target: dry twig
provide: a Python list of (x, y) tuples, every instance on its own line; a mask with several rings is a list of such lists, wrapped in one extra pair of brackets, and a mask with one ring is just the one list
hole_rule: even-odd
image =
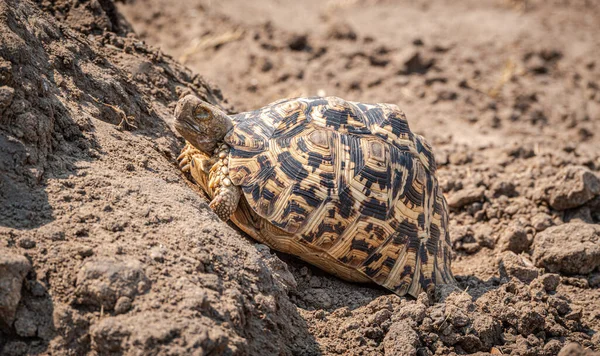
[(186, 63), (190, 56), (206, 48), (214, 47), (239, 40), (244, 34), (244, 30), (240, 29), (237, 29), (233, 31), (228, 31), (219, 35), (214, 36), (210, 35), (205, 36), (199, 39), (194, 39), (190, 47), (180, 56), (179, 61), (183, 63)]
[(103, 102), (91, 95), (89, 96), (93, 99), (98, 103), (108, 107), (114, 110), (121, 118), (121, 120), (117, 127), (120, 131), (124, 129), (124, 124), (126, 124), (130, 127), (136, 128), (138, 127), (133, 124), (133, 121), (135, 121), (135, 117), (126, 115), (124, 111), (120, 108), (116, 106), (109, 104)]

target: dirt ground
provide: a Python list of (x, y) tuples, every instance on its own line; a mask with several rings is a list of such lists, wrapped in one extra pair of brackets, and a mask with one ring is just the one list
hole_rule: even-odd
[[(0, 354), (205, 355), (446, 355), (458, 354), (591, 355), (600, 353), (600, 80), (600, 2), (581, 0), (331, 0), (323, 1), (253, 0), (135, 0), (115, 5), (109, 0), (3, 0), (0, 4)], [(426, 137), (434, 147), (440, 181), (449, 203), (454, 272), (459, 285), (438, 287), (435, 301), (398, 297), (376, 286), (347, 283), (251, 240), (213, 215), (202, 193), (178, 170), (175, 160), (184, 142), (173, 130), (173, 108), (179, 96), (191, 92), (234, 113), (255, 109), (283, 97), (332, 95), (355, 101), (396, 103), (406, 114), (412, 130)]]

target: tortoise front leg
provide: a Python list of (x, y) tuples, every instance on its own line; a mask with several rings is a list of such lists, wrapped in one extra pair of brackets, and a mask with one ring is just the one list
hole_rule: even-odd
[(188, 142), (186, 142), (186, 145), (177, 159), (180, 169), (185, 173), (192, 173), (193, 169), (193, 160), (200, 164), (200, 169), (204, 174), (208, 174), (214, 162), (211, 158), (197, 149)]
[(218, 215), (221, 220), (228, 221), (237, 208), (242, 193), (240, 187), (233, 185), (229, 177), (228, 161), (229, 147), (225, 144), (223, 144), (215, 150), (215, 156), (217, 161), (210, 170), (209, 175), (209, 190), (213, 199), (209, 205), (214, 212)]
[(216, 194), (212, 200), (209, 205), (211, 209), (215, 212), (220, 219), (224, 221), (228, 221), (237, 208), (239, 200), (241, 196), (241, 190), (239, 187), (232, 185), (228, 177), (223, 180), (230, 185), (223, 184), (216, 190)]

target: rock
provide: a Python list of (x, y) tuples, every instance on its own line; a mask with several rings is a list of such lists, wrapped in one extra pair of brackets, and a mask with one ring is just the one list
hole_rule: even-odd
[(21, 298), (21, 291), (24, 279), (27, 274), (31, 269), (31, 265), (27, 258), (23, 256), (14, 254), (5, 249), (0, 249), (0, 329), (10, 327), (14, 321), (18, 305)]
[(402, 320), (392, 324), (390, 327), (388, 332), (385, 336), (383, 342), (384, 351), (386, 356), (397, 355), (403, 355), (410, 356), (417, 355), (417, 348), (419, 345), (419, 336), (411, 327), (408, 321)]
[(121, 297), (127, 297), (132, 299), (137, 295), (145, 292), (150, 288), (150, 283), (145, 274), (139, 261), (135, 260), (126, 260), (122, 261), (109, 258), (103, 258), (85, 263), (78, 273), (75, 292), (78, 303), (87, 305), (102, 306), (107, 310), (112, 310)]
[(448, 204), (451, 208), (456, 209), (460, 209), (466, 205), (474, 203), (483, 201), (485, 189), (482, 187), (475, 188), (466, 188), (457, 192), (450, 196), (448, 200)]
[(551, 207), (557, 210), (564, 210), (574, 208), (582, 205), (596, 196), (600, 194), (600, 179), (592, 172), (588, 168), (579, 166), (570, 166), (562, 169), (554, 178), (554, 182), (544, 188), (547, 195), (546, 197)]
[(514, 277), (525, 283), (529, 283), (538, 277), (539, 273), (536, 267), (522, 255), (518, 255), (510, 251), (509, 251), (502, 254), (499, 262), (499, 268), (501, 277), (509, 278)]
[(545, 268), (548, 272), (570, 274), (587, 274), (593, 271), (600, 266), (600, 226), (578, 222), (569, 223), (549, 228), (538, 234), (534, 240), (532, 257), (536, 266)]
[(517, 254), (528, 250), (530, 246), (532, 241), (529, 239), (525, 230), (523, 227), (516, 225), (510, 225), (500, 236), (498, 243), (501, 251), (511, 251), (517, 253)]

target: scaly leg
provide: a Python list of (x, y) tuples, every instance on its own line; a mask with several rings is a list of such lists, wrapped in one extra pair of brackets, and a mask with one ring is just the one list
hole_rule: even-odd
[[(196, 162), (200, 163), (200, 169), (207, 174), (208, 174), (211, 167), (214, 161), (211, 161), (210, 157), (207, 156), (189, 143), (186, 142), (186, 146), (182, 150), (181, 154), (177, 158), (181, 170), (185, 173), (190, 172), (193, 167), (193, 158), (196, 157)], [(207, 157), (205, 158), (199, 159), (199, 157)]]
[(229, 177), (228, 160), (229, 147), (224, 144), (214, 151), (218, 161), (211, 167), (209, 175), (209, 188), (212, 192), (213, 199), (209, 205), (221, 220), (228, 221), (237, 208), (241, 195), (241, 191), (240, 187), (233, 185)]

